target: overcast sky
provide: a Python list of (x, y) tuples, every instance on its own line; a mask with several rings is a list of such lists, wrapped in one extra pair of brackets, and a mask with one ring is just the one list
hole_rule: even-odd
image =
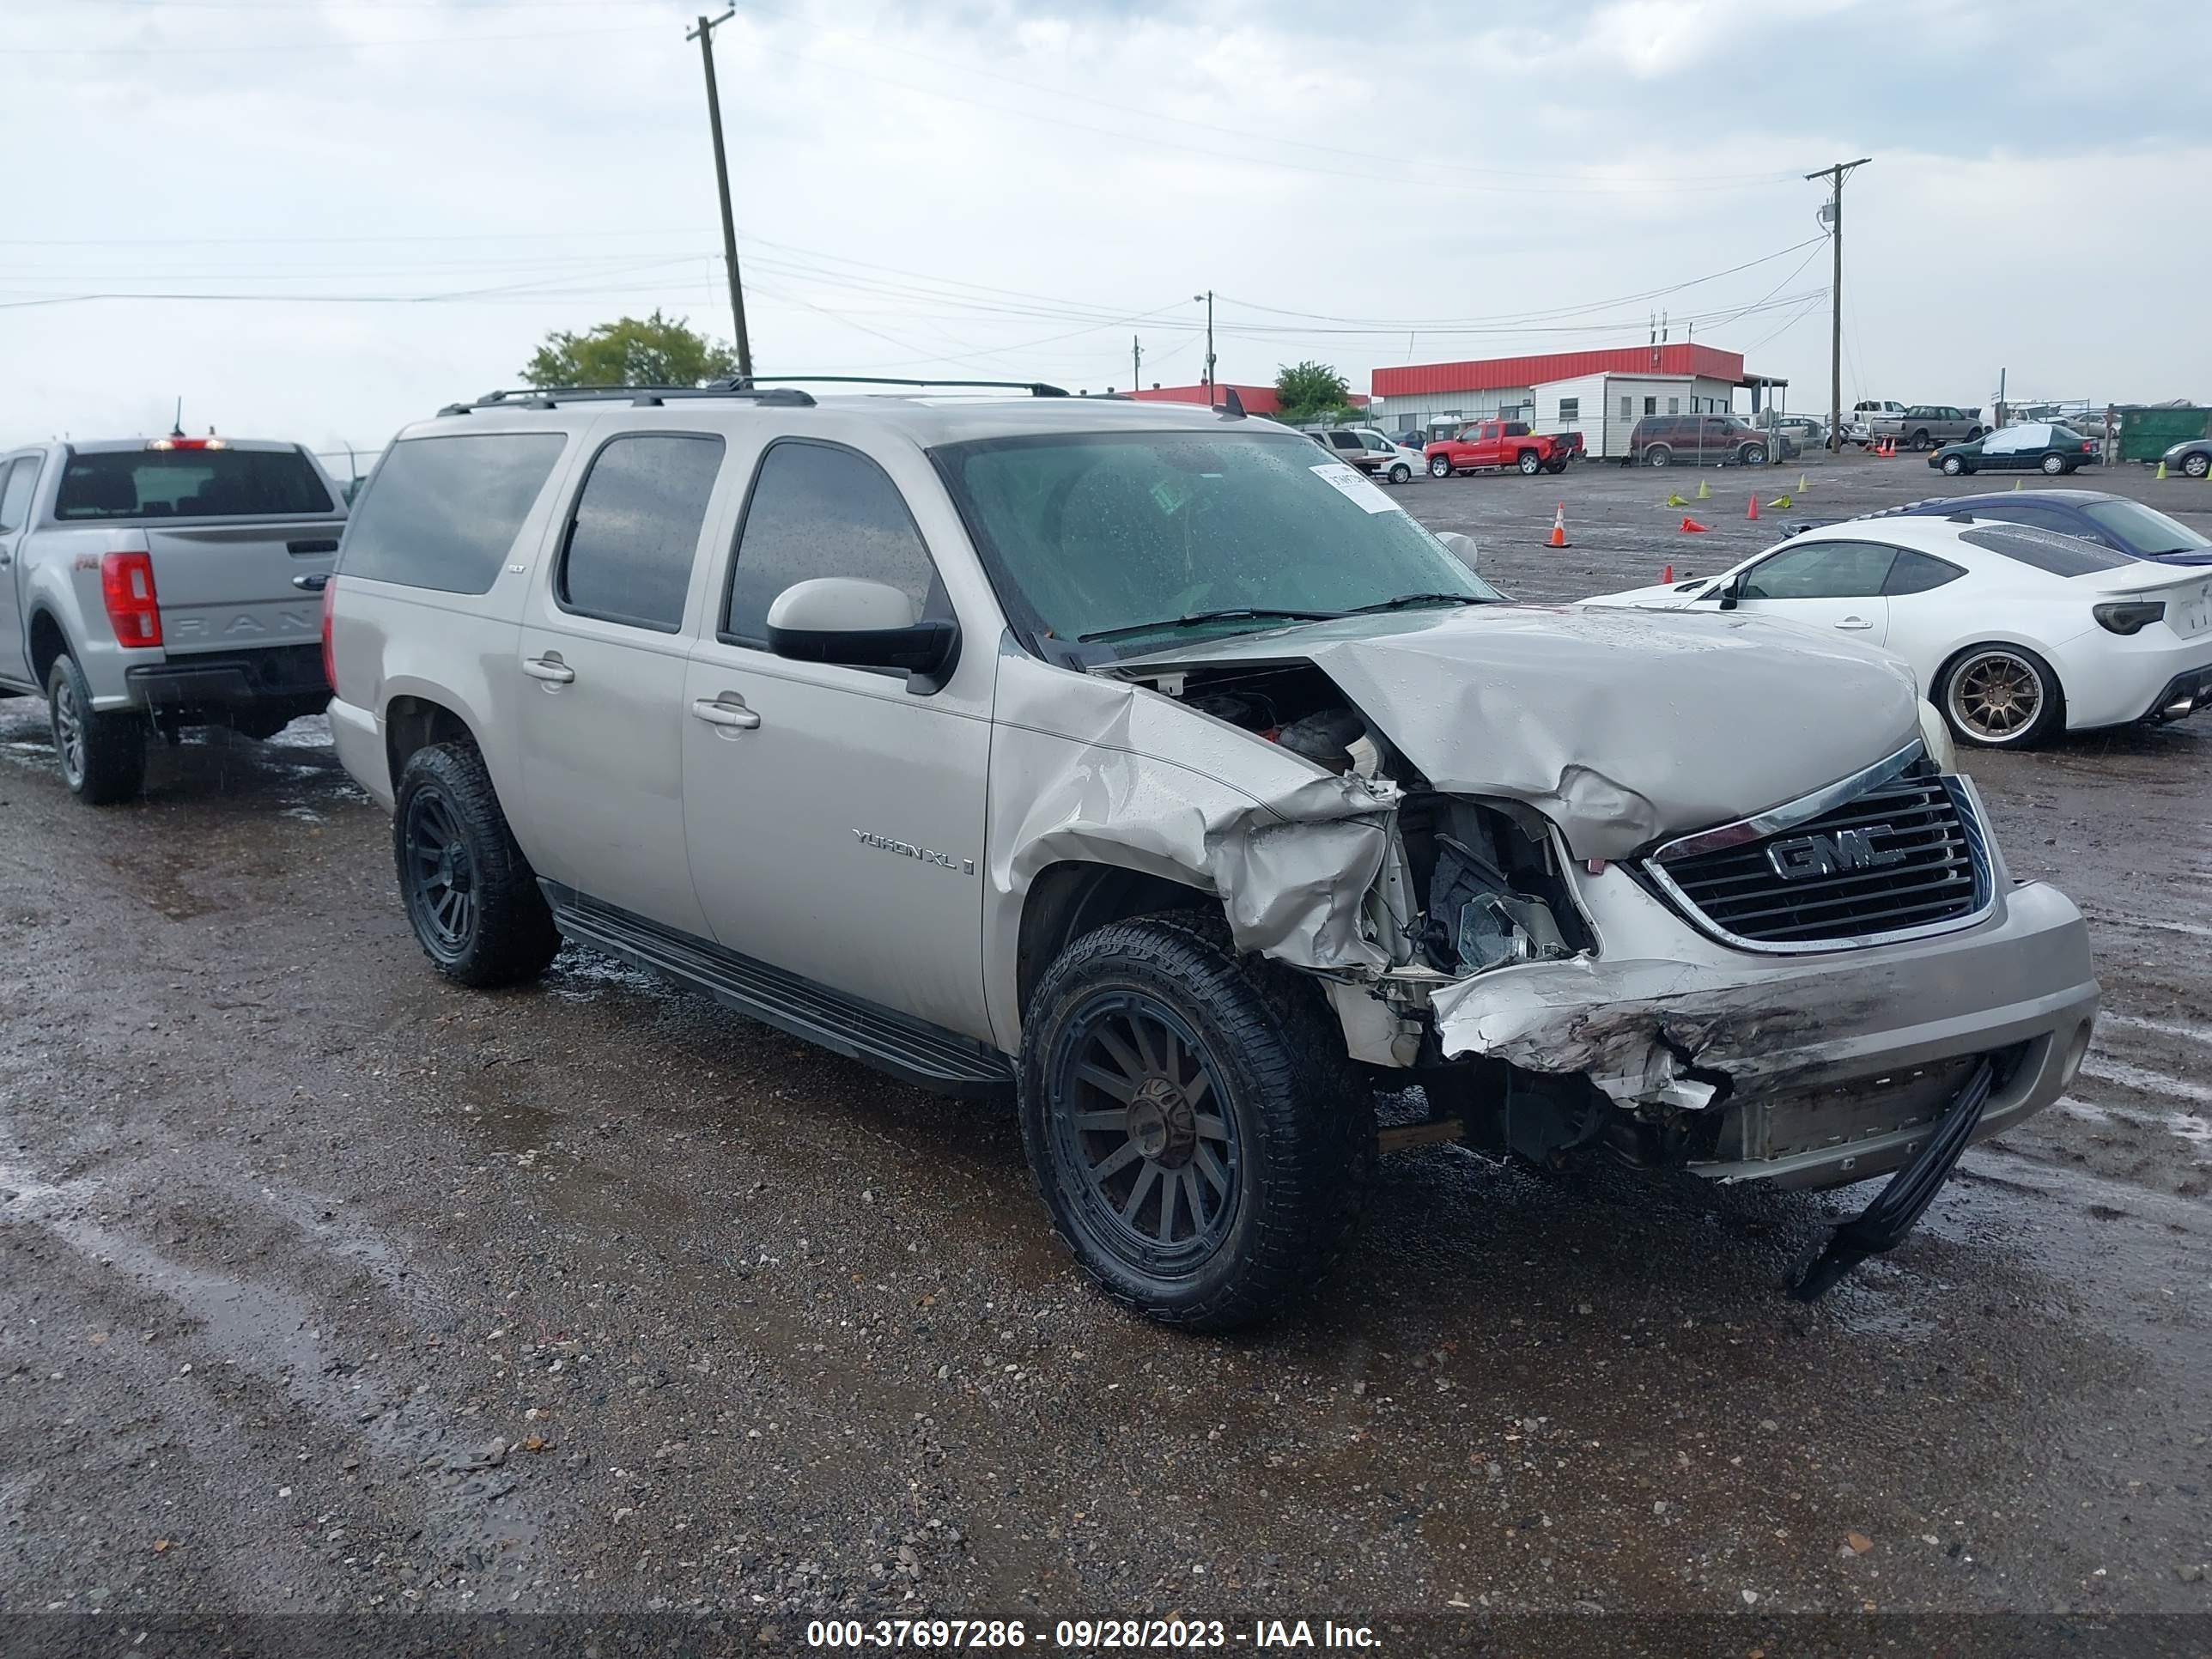
[[(2207, 109), (2212, 7), (2027, 0), (1551, 0), (1531, 5), (1035, 0), (902, 5), (874, 0), (744, 0), (716, 36), (753, 341), (759, 368), (1047, 378), (1097, 391), (1129, 385), (1134, 334), (1146, 383), (1198, 378), (1206, 289), (1216, 289), (1220, 377), (1259, 382), (1301, 357), (1334, 362), (1363, 391), (1373, 366), (1642, 342), (1650, 311), (1791, 381), (1790, 408), (1826, 408), (1828, 253), (1808, 170), (1870, 155), (1848, 185), (1844, 395), (1988, 404), (2006, 368), (2014, 398), (2212, 398)], [(188, 427), (370, 449), (444, 400), (510, 383), (543, 333), (661, 308), (728, 334), (699, 51), (684, 35), (697, 6), (618, 0), (5, 0), (0, 40), (0, 442), (165, 431), (179, 394)]]

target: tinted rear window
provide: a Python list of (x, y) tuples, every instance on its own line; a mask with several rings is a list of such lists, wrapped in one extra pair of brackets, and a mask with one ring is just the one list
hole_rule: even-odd
[(1960, 540), (2061, 577), (2069, 577), (2137, 564), (2130, 556), (2112, 551), (2087, 540), (2022, 526), (1982, 526), (1960, 532)]
[(2118, 499), (2086, 504), (2081, 510), (2087, 518), (2138, 550), (2149, 554), (2201, 551), (2212, 547), (2212, 542), (2193, 529), (2164, 514), (2133, 501)]
[(416, 439), (393, 444), (363, 490), (345, 532), (338, 568), (343, 574), (455, 592), (480, 593), (489, 590), (567, 441), (564, 434), (517, 432)]
[(307, 459), (297, 450), (198, 449), (117, 451), (72, 454), (67, 461), (58, 493), (54, 516), (60, 521), (322, 514), (332, 511), (331, 497)]

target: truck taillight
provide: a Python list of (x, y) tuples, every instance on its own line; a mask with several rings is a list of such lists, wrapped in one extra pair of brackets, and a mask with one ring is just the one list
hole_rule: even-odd
[(100, 573), (103, 603), (118, 645), (131, 648), (159, 647), (164, 642), (149, 554), (141, 551), (111, 551), (101, 556)]
[(333, 641), (333, 611), (337, 577), (334, 574), (326, 579), (321, 592), (320, 629), (322, 659), (326, 682), (334, 693), (337, 689)]

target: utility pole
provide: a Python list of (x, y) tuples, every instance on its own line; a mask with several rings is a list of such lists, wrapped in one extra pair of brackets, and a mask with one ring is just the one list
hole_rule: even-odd
[(712, 30), (734, 15), (733, 7), (713, 20), (700, 15), (696, 29), (687, 32), (685, 39), (699, 40), (702, 49), (714, 158), (739, 380), (750, 381), (753, 370), (743, 296), (716, 79)]
[(1200, 295), (1194, 295), (1194, 302), (1202, 301), (1206, 307), (1206, 343), (1203, 382), (1208, 392), (1208, 401), (1211, 405), (1215, 381), (1215, 362), (1213, 315), (1214, 294), (1211, 289)]
[(1858, 167), (1868, 163), (1871, 158), (1859, 158), (1851, 161), (1837, 163), (1803, 175), (1808, 180), (1827, 178), (1832, 181), (1832, 193), (1826, 214), (1832, 241), (1832, 401), (1827, 447), (1839, 454), (1842, 446), (1840, 385), (1841, 356), (1841, 314), (1843, 277), (1843, 221), (1841, 195), (1844, 180)]
[(1131, 387), (1133, 392), (1141, 388), (1141, 346), (1138, 337), (1133, 335), (1132, 343), (1133, 362), (1133, 372)]

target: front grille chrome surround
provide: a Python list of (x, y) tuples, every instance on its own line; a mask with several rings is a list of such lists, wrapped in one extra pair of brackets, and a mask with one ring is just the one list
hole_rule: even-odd
[(1935, 773), (1917, 743), (1850, 779), (1754, 817), (1679, 838), (1656, 848), (1641, 865), (1650, 881), (1700, 930), (1737, 950), (1765, 954), (1802, 954), (1858, 949), (1962, 930), (1984, 921), (1996, 907), (1994, 862), (1974, 797), (1962, 779)]

